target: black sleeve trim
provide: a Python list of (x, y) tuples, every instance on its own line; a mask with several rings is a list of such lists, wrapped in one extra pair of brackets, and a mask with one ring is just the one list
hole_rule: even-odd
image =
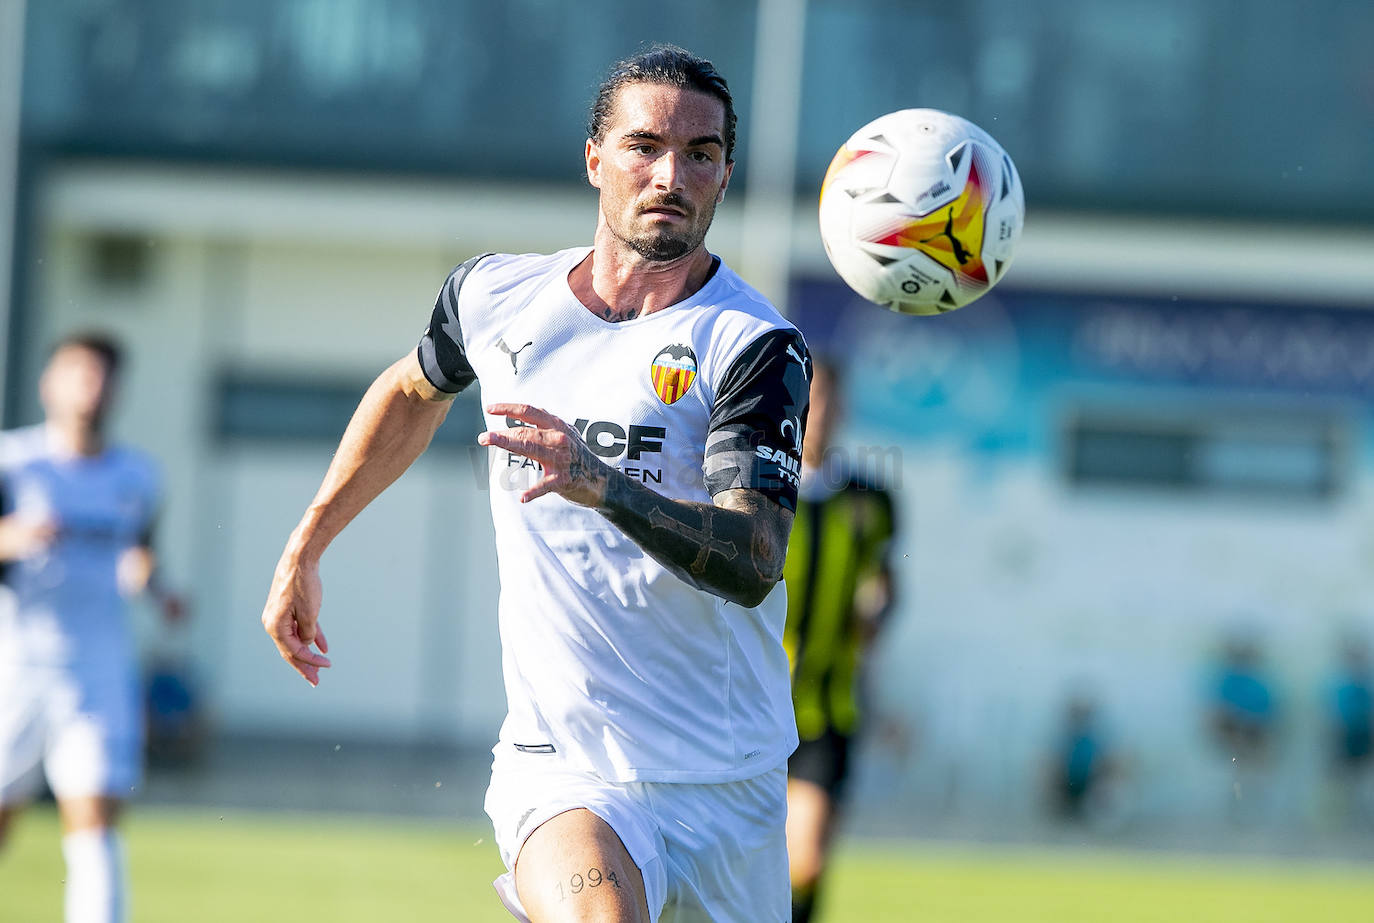
[(795, 510), (800, 471), (801, 450), (809, 401), (810, 355), (800, 334), (794, 329), (777, 329), (760, 336), (737, 357), (721, 380), (710, 417), (703, 468), (707, 491), (713, 496), (727, 489), (747, 488), (765, 494), (789, 510)]
[(430, 322), (417, 347), (417, 358), (426, 377), (437, 389), (446, 393), (455, 394), (462, 391), (476, 380), (476, 374), (465, 354), (458, 308), (459, 293), (464, 280), (476, 265), (491, 253), (485, 253), (467, 260), (452, 271), (438, 294)]
[[(3, 469), (0, 469), (0, 516), (8, 515), (12, 512), (10, 505), (9, 492), (7, 491), (6, 476)], [(8, 585), (12, 561), (0, 561), (0, 585)]]

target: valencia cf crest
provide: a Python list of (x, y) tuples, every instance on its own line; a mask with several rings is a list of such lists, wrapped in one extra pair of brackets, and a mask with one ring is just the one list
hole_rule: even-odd
[(651, 367), (651, 377), (655, 392), (664, 404), (671, 405), (686, 394), (694, 382), (698, 370), (697, 357), (689, 346), (678, 344), (663, 348), (656, 356)]

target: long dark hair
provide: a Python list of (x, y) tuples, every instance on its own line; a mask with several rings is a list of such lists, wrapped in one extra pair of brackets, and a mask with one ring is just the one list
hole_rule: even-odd
[(616, 63), (600, 86), (591, 110), (588, 125), (588, 137), (599, 144), (603, 143), (607, 126), (612, 116), (616, 96), (622, 86), (639, 83), (654, 83), (695, 90), (715, 97), (723, 103), (725, 114), (723, 136), (726, 163), (732, 162), (736, 133), (736, 117), (731, 93), (725, 80), (710, 62), (674, 45), (655, 44), (644, 52)]

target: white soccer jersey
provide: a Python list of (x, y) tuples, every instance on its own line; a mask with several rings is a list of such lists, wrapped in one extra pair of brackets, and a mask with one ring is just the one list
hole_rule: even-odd
[[(786, 609), (782, 583), (757, 608), (745, 609), (687, 584), (654, 560), (601, 515), (552, 494), (521, 505), (518, 494), (543, 476), (535, 462), (493, 447), (490, 480), (502, 591), (499, 616), (508, 711), (499, 744), (596, 772), (610, 781), (707, 782), (747, 779), (781, 765), (796, 745), (786, 656), (781, 641)], [(489, 255), (468, 261), (449, 275), (418, 353), (426, 374), (436, 386), (451, 393), (478, 379), (483, 403), (526, 402), (573, 424), (598, 456), (667, 497), (710, 503), (711, 495), (737, 486), (757, 490), (794, 509), (810, 363), (802, 337), (758, 294), (722, 263), (700, 291), (667, 309), (615, 324), (593, 314), (573, 295), (566, 276), (590, 251), (580, 248), (549, 255)], [(487, 428), (500, 429), (516, 423), (487, 415)]]
[(4, 580), (15, 602), (8, 617), (0, 615), (0, 652), (23, 663), (98, 669), (106, 666), (127, 671), (132, 655), (132, 640), (126, 625), (125, 605), (116, 581), (117, 560), (125, 550), (144, 540), (154, 518), (159, 492), (156, 467), (146, 455), (127, 448), (111, 447), (95, 457), (68, 456), (55, 451), (46, 427), (36, 426), (0, 433), (0, 511), (55, 521), (58, 535), (50, 547), (35, 557), (4, 564)]

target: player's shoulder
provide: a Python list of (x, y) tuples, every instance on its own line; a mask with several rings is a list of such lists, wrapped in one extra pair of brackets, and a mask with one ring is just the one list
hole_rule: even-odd
[(808, 365), (806, 344), (801, 332), (777, 310), (771, 302), (721, 262), (698, 317), (701, 338), (707, 342), (710, 364), (718, 374), (724, 374), (740, 361), (756, 361), (762, 355), (776, 354), (779, 358), (787, 357)]
[(754, 327), (762, 331), (777, 329), (796, 331), (795, 327), (781, 313), (772, 302), (721, 261), (712, 282), (711, 290), (712, 294), (710, 307), (714, 308), (720, 320), (732, 324)]
[(159, 490), (161, 479), (161, 466), (152, 455), (137, 447), (120, 443), (111, 446), (107, 454), (107, 463), (141, 485), (150, 492), (155, 493)]
[(870, 523), (873, 527), (890, 534), (894, 527), (895, 513), (894, 497), (880, 477), (873, 473), (861, 471), (851, 471), (839, 494), (846, 499), (849, 505), (863, 516), (863, 521)]
[(20, 467), (47, 455), (47, 442), (44, 427), (40, 424), (0, 431), (0, 469), (12, 469)]
[(571, 266), (585, 256), (590, 248), (575, 248), (551, 253), (486, 253), (477, 255), (461, 264), (450, 273), (450, 280), (457, 278), (467, 292), (469, 287), (487, 296), (500, 295), (527, 285), (540, 284), (558, 276), (560, 269), (564, 277)]
[(847, 476), (843, 488), (847, 492), (860, 495), (868, 496), (890, 502), (890, 494), (881, 477), (874, 473), (852, 469), (847, 472)]

